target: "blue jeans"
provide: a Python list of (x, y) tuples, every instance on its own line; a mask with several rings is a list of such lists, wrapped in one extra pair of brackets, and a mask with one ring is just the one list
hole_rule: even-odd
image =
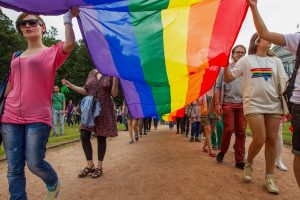
[(57, 133), (57, 120), (59, 120), (60, 130), (60, 135), (63, 135), (64, 129), (64, 115), (62, 114), (62, 110), (52, 110), (52, 119), (53, 133), (54, 137)]
[(55, 187), (58, 181), (57, 175), (51, 165), (44, 160), (45, 156), (46, 149), (46, 145), (48, 141), (49, 136), (51, 127), (48, 125), (43, 123), (23, 124), (10, 124), (2, 123), (0, 126), (0, 132), (2, 136), (8, 164), (8, 172), (7, 174), (9, 186), (10, 198), (12, 200), (27, 200), (26, 188), (26, 180), (24, 172), (25, 162), (32, 173), (36, 175), (42, 179), (48, 188), (52, 188)]
[(194, 138), (195, 135), (195, 138), (198, 138), (200, 134), (200, 122), (199, 121), (196, 121), (192, 122), (191, 137), (192, 138)]

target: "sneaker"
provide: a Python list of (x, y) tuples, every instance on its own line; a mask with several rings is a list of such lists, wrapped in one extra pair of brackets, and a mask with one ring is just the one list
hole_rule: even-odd
[(282, 161), (281, 160), (276, 162), (276, 166), (279, 170), (284, 171), (288, 171), (287, 167), (286, 167)]
[(200, 142), (199, 138), (195, 138), (195, 142)]
[(238, 162), (237, 164), (236, 162), (236, 166), (235, 164), (236, 168), (243, 170), (244, 170), (245, 166), (245, 163), (243, 162)]
[(225, 155), (223, 152), (219, 152), (216, 157), (217, 162), (221, 163), (221, 161), (222, 163)]
[(279, 190), (276, 186), (274, 182), (274, 180), (273, 175), (266, 175), (265, 185), (264, 185), (268, 192), (271, 193), (275, 194), (279, 194)]
[(190, 142), (194, 142), (194, 138), (192, 138), (191, 137)]
[(134, 140), (132, 140), (128, 142), (130, 143), (128, 144), (133, 144), (134, 142)]
[(135, 136), (135, 140), (138, 141), (139, 139), (139, 137), (137, 133)]
[(46, 200), (54, 200), (58, 199), (58, 197), (60, 189), (61, 184), (60, 181), (58, 181), (55, 187), (56, 188), (51, 188), (47, 187), (48, 191), (47, 192)]
[(247, 182), (251, 182), (252, 180), (252, 174), (253, 170), (252, 166), (253, 164), (246, 163), (244, 167), (244, 180)]

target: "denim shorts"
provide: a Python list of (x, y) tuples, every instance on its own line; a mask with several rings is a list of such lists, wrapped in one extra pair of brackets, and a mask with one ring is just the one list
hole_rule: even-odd
[(292, 107), (291, 112), (292, 118), (291, 122), (293, 127), (293, 133), (292, 142), (293, 148), (292, 152), (296, 155), (300, 156), (300, 104), (293, 104)]

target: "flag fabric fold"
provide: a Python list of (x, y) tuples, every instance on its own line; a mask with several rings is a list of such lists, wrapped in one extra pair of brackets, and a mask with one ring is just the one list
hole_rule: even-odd
[(137, 118), (153, 116), (161, 116), (168, 113), (175, 112), (205, 93), (213, 86), (221, 66), (227, 66), (231, 49), (236, 39), (246, 14), (248, 7), (246, 0), (118, 0), (4, 0), (0, 0), (0, 5), (12, 9), (40, 14), (55, 15), (62, 14), (72, 7), (80, 7), (81, 12), (78, 20), (82, 35), (85, 41), (94, 63), (101, 73), (120, 78), (127, 104), (132, 115)]

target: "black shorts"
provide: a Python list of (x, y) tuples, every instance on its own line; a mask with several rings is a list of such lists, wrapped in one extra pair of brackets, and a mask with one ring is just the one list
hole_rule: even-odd
[(293, 148), (292, 152), (296, 155), (300, 156), (300, 104), (293, 104), (292, 107), (291, 112), (292, 118), (291, 122), (293, 127), (293, 135), (292, 142)]

